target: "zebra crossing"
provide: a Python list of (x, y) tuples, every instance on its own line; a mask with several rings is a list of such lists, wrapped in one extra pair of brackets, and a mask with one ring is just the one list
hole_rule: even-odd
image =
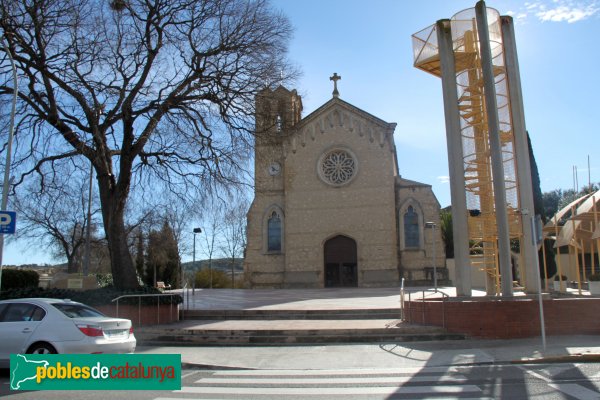
[(327, 398), (361, 399), (365, 398), (374, 399), (404, 398), (419, 399), (437, 398), (452, 399), (485, 399), (481, 388), (475, 385), (469, 384), (466, 377), (452, 367), (426, 368), (327, 370), (243, 370), (209, 371), (198, 372), (192, 380), (185, 380), (181, 390), (174, 391), (172, 396), (159, 397), (154, 400), (197, 399), (230, 398), (243, 399), (308, 398), (312, 399)]

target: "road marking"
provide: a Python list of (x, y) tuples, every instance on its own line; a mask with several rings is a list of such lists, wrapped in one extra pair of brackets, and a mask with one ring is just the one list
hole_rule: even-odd
[(184, 379), (195, 374), (199, 373), (199, 371), (193, 371), (191, 372), (190, 372), (186, 374), (181, 376), (181, 379)]
[(371, 395), (375, 394), (390, 395), (431, 394), (447, 394), (480, 393), (481, 389), (474, 385), (455, 386), (445, 385), (437, 385), (435, 386), (408, 386), (400, 387), (396, 386), (374, 387), (319, 387), (315, 388), (309, 387), (296, 388), (276, 387), (267, 387), (263, 388), (251, 387), (185, 387), (172, 393), (193, 394), (217, 394), (221, 395), (228, 394), (261, 395), (297, 395), (301, 396), (314, 395)]
[(575, 398), (579, 400), (596, 400), (600, 399), (600, 393), (586, 388), (580, 385), (574, 384), (559, 383), (555, 383), (552, 379), (534, 371), (529, 370), (525, 367), (519, 366), (519, 368), (528, 374), (547, 383), (549, 387), (564, 393)]
[(600, 392), (594, 391), (577, 384), (566, 384), (556, 383), (554, 384), (549, 384), (549, 386), (566, 394), (580, 400), (596, 400), (600, 399)]
[(547, 383), (549, 383), (553, 382), (552, 379), (549, 378), (539, 373), (528, 369), (522, 366), (518, 366), (518, 368), (525, 372), (527, 374), (533, 377), (541, 380)]
[(346, 376), (361, 375), (406, 374), (429, 373), (435, 373), (458, 372), (458, 367), (410, 367), (408, 368), (370, 369), (340, 369), (318, 370), (230, 370), (226, 370), (214, 371), (213, 375), (218, 376), (222, 375), (235, 376), (285, 376), (308, 375), (312, 376), (327, 375), (342, 375)]
[(194, 383), (200, 384), (241, 385), (318, 385), (341, 384), (345, 385), (350, 384), (388, 384), (393, 385), (411, 383), (464, 383), (468, 381), (466, 377), (424, 376), (403, 376), (401, 377), (349, 377), (345, 378), (335, 377), (307, 378), (236, 378), (202, 378)]
[[(458, 396), (444, 396), (443, 399), (446, 400), (495, 400), (494, 398), (488, 397), (464, 397), (462, 395)], [(158, 397), (153, 400), (184, 400), (183, 398), (177, 397)], [(222, 400), (222, 398), (220, 399), (205, 397), (203, 397), (202, 400)], [(335, 395), (330, 395), (330, 398), (339, 398)], [(436, 396), (431, 398), (432, 399), (440, 399), (440, 397)], [(347, 396), (344, 394), (340, 394), (339, 396)], [(422, 399), (425, 400), (430, 399), (429, 397)], [(318, 399), (321, 396), (316, 395)], [(309, 396), (308, 394), (303, 397)]]

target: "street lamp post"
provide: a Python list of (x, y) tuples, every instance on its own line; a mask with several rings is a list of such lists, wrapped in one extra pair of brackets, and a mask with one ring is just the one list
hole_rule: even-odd
[(194, 228), (193, 231), (193, 259), (192, 268), (193, 274), (192, 278), (193, 294), (195, 294), (195, 265), (196, 245), (196, 234), (202, 232), (201, 228)]
[[(11, 163), (12, 145), (14, 133), (14, 127), (16, 111), (16, 106), (18, 95), (18, 86), (17, 71), (14, 60), (8, 48), (4, 34), (0, 35), (0, 41), (5, 53), (10, 61), (12, 71), (13, 83), (13, 88), (12, 105), (10, 115), (8, 138), (6, 146), (6, 160), (4, 174), (3, 188), (1, 204), (1, 210), (6, 211), (8, 199), (8, 194), (10, 179), (10, 169)], [(0, 232), (0, 289), (1, 291), (3, 264), (4, 234)]]
[(84, 276), (88, 276), (90, 265), (91, 243), (90, 244), (91, 236), (91, 209), (93, 182), (93, 175), (94, 171), (93, 167), (93, 163), (90, 162), (89, 185), (88, 196), (87, 215), (86, 237), (84, 258), (83, 273)]
[(437, 225), (433, 222), (426, 222), (425, 227), (431, 230), (432, 234), (432, 247), (433, 245), (432, 257), (434, 285), (434, 289), (437, 294), (437, 278), (436, 255), (436, 237), (435, 233)]

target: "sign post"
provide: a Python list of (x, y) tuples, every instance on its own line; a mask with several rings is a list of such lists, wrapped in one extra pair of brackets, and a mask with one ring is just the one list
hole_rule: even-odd
[(4, 234), (14, 234), (16, 229), (16, 212), (12, 211), (0, 211), (0, 290), (1, 292), (2, 276), (3, 266), (2, 259), (2, 255), (4, 243)]
[(0, 234), (14, 234), (16, 229), (16, 212), (12, 211), (0, 211)]
[(542, 223), (540, 215), (532, 215), (530, 221), (533, 233), (532, 238), (533, 243), (535, 251), (535, 256), (536, 264), (535, 266), (537, 279), (536, 280), (538, 294), (538, 298), (540, 319), (540, 323), (542, 341), (544, 352), (546, 349), (546, 343), (545, 324), (543, 307), (542, 294), (541, 281), (539, 269), (539, 264), (538, 245), (543, 242), (542, 227)]
[[(4, 53), (8, 56), (11, 64), (12, 74), (13, 79), (12, 102), (9, 127), (8, 138), (6, 146), (6, 158), (2, 196), (0, 208), (3, 212), (5, 211), (7, 206), (10, 175), (11, 158), (13, 137), (14, 135), (14, 127), (16, 111), (16, 106), (18, 95), (18, 83), (16, 66), (6, 43), (4, 35), (0, 35), (1, 43), (4, 49)], [(2, 233), (0, 233), (0, 290), (1, 292), (2, 274), (2, 260), (4, 245), (4, 237)], [(12, 218), (13, 222), (16, 218)]]

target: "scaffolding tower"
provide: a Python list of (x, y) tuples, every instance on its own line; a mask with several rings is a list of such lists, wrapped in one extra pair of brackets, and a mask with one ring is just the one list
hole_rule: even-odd
[[(517, 165), (517, 148), (523, 144), (524, 122), (520, 132), (515, 132), (512, 113), (516, 112), (511, 102), (507, 65), (503, 40), (503, 17), (494, 9), (485, 7), (484, 2), (478, 2), (479, 11), (475, 8), (464, 10), (456, 14), (449, 20), (443, 20), (413, 35), (414, 66), (443, 79), (446, 70), (446, 77), (452, 77), (454, 90), (445, 92), (446, 113), (452, 112), (457, 113), (458, 122), (454, 133), (446, 114), (448, 140), (454, 140), (449, 136), (459, 134), (460, 140), (453, 149), (449, 144), (449, 163), (462, 162), (462, 177), (454, 177), (453, 191), (462, 186), (466, 205), (452, 203), (454, 221), (466, 217), (467, 238), (462, 242), (467, 244), (470, 266), (486, 272), (488, 294), (502, 294), (512, 295), (512, 265), (509, 247), (524, 250), (528, 245), (523, 239), (529, 223), (526, 217), (533, 213), (532, 194), (524, 198), (527, 204), (521, 204), (520, 190), (531, 190), (531, 176), (519, 176)], [(524, 258), (528, 251), (519, 251), (518, 274), (523, 285), (527, 279), (526, 266), (532, 262)], [(450, 59), (444, 56), (441, 48), (446, 40)], [(505, 276), (509, 278), (510, 290), (501, 283)], [(502, 268), (503, 255), (509, 265)], [(520, 184), (520, 180), (527, 180), (525, 188)], [(528, 157), (526, 163), (524, 171), (529, 169)], [(458, 171), (450, 165), (452, 184), (452, 171)], [(457, 103), (448, 107), (449, 100)]]

